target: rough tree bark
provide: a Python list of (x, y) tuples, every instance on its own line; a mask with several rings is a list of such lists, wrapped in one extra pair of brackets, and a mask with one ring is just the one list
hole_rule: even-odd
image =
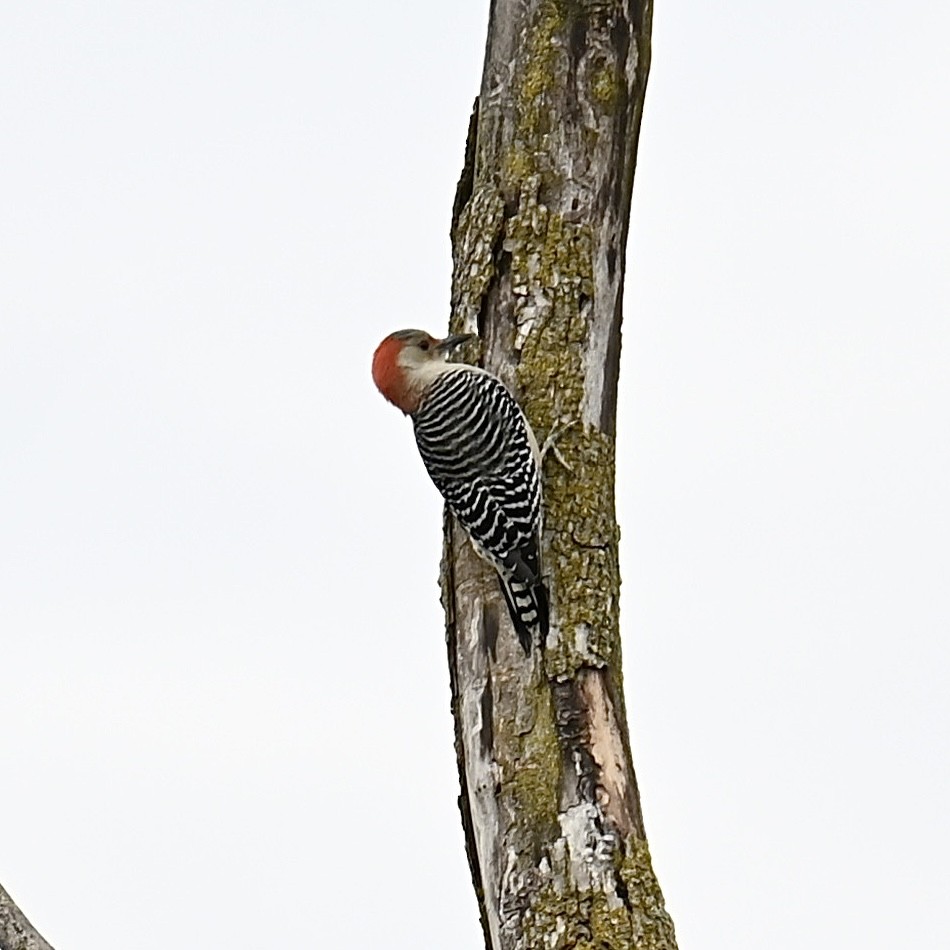
[(552, 599), (552, 628), (545, 648), (526, 659), (514, 636), (495, 579), (448, 517), (442, 581), (466, 845), (488, 950), (676, 948), (673, 927), (651, 866), (629, 744), (621, 679), (618, 548), (614, 501), (616, 404), (626, 240), (639, 130), (650, 58), (651, 0), (492, 0), (482, 88), (475, 106), (453, 216), (452, 331), (478, 332), (483, 342), (481, 362), (512, 386), (542, 442), (553, 431), (568, 469), (550, 453), (544, 463), (544, 562)]
[(52, 948), (35, 929), (29, 921), (16, 905), (5, 890), (0, 885), (0, 950), (52, 950)]

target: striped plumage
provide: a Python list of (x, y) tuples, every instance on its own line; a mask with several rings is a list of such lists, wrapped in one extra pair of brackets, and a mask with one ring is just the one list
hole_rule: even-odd
[[(479, 554), (495, 567), (518, 639), (527, 653), (536, 636), (543, 643), (548, 631), (548, 600), (540, 569), (541, 487), (537, 444), (523, 413), (506, 386), (498, 378), (476, 367), (445, 363), (445, 355), (461, 338), (438, 341), (419, 331), (400, 331), (382, 343), (374, 360), (374, 377), (383, 394), (412, 417), (418, 447), (427, 471), (449, 507), (468, 534)], [(384, 349), (391, 339), (398, 343), (391, 358)], [(389, 374), (388, 360), (397, 368)]]
[(461, 366), (440, 376), (429, 386), (413, 419), (417, 445), (429, 475), (481, 555), (496, 568), (518, 637), (527, 652), (530, 648), (534, 631), (547, 636), (547, 595), (540, 577), (539, 536), (541, 512), (541, 491), (535, 444), (523, 414), (503, 382), (490, 374)]

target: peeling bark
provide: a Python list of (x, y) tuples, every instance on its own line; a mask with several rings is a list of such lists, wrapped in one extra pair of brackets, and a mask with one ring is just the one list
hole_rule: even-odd
[(33, 926), (12, 900), (7, 892), (0, 885), (0, 950), (53, 950), (49, 943), (37, 932)]
[(568, 468), (549, 455), (544, 465), (544, 572), (551, 589), (551, 631), (543, 650), (526, 659), (516, 640), (494, 577), (448, 517), (442, 577), (463, 820), (468, 854), (488, 950), (675, 948), (673, 928), (651, 867), (627, 731), (621, 674), (614, 442), (624, 262), (638, 136), (649, 64), (651, 0), (494, 0), (482, 84), (472, 119), (453, 215), (452, 332), (478, 332), (483, 344), (480, 362), (510, 384), (542, 442), (553, 431)]

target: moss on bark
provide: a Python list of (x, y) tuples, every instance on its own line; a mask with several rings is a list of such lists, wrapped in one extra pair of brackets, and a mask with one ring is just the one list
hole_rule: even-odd
[(667, 912), (653, 871), (646, 842), (638, 837), (626, 841), (627, 852), (617, 863), (618, 879), (623, 882), (619, 893), (601, 890), (579, 891), (558, 886), (556, 879), (549, 879), (534, 895), (523, 916), (520, 941), (514, 945), (519, 950), (542, 948), (546, 950), (671, 950), (676, 947), (672, 921)]

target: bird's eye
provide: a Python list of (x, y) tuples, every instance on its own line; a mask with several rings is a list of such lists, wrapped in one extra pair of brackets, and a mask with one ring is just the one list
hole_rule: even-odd
[(419, 343), (419, 348), (424, 351), (428, 351), (430, 346), (429, 341), (423, 341)]

